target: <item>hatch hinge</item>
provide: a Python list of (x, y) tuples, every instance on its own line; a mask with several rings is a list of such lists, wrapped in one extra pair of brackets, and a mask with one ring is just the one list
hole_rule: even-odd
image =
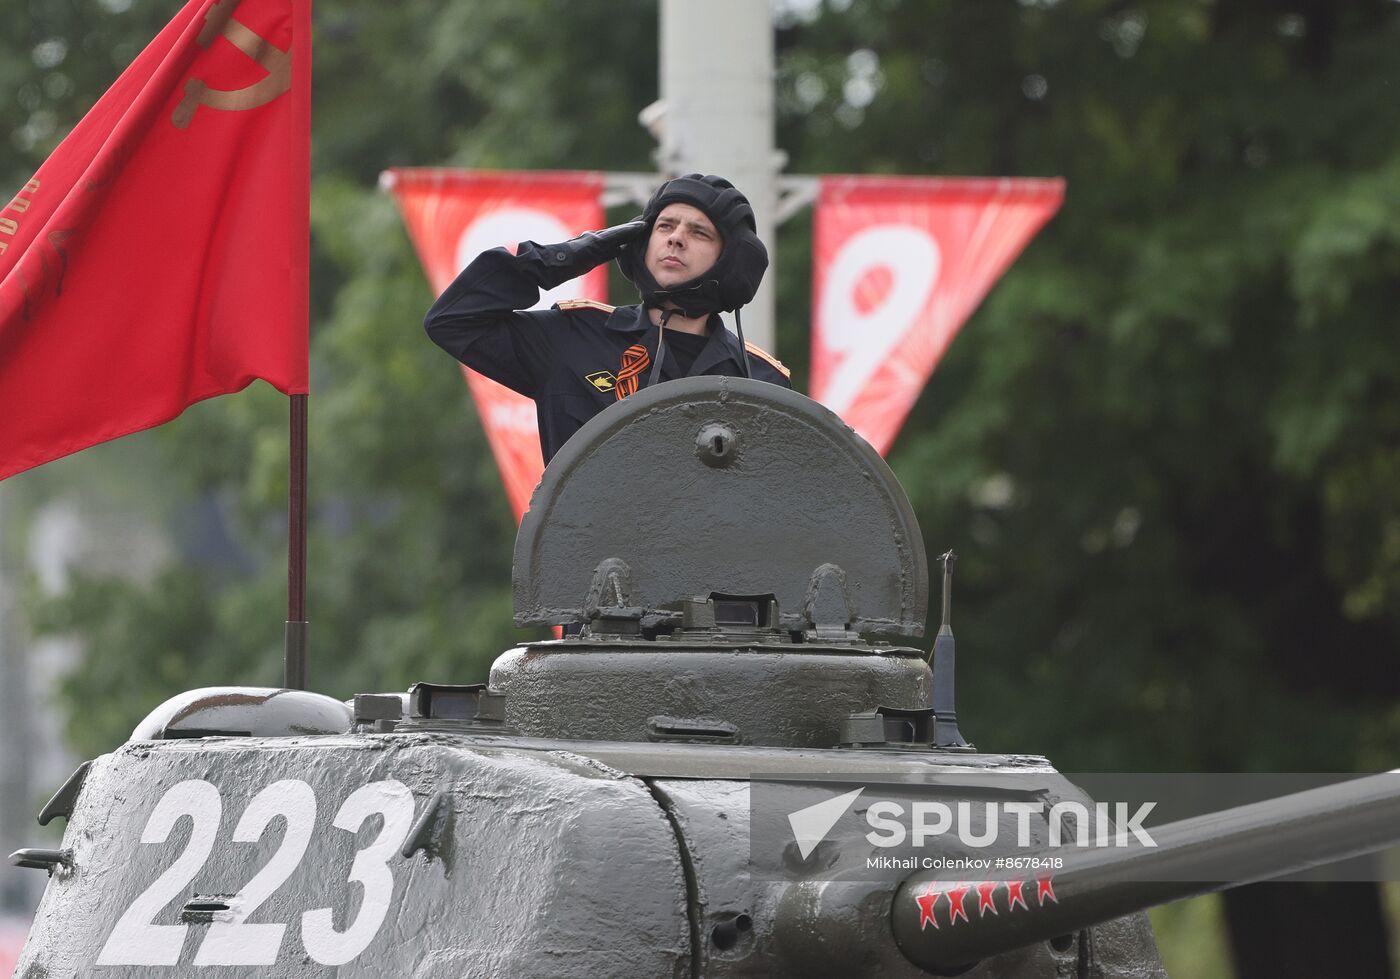
[(832, 563), (826, 563), (817, 567), (812, 573), (803, 603), (803, 612), (807, 625), (806, 634), (809, 639), (821, 642), (861, 642), (860, 635), (850, 629), (854, 616), (846, 584), (846, 576), (843, 569)]

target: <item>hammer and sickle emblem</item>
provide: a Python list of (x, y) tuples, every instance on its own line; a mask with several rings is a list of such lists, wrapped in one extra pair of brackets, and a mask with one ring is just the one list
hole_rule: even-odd
[(240, 0), (219, 0), (205, 13), (205, 23), (196, 39), (201, 48), (208, 48), (220, 34), (266, 71), (268, 75), (254, 84), (235, 90), (210, 89), (201, 79), (191, 78), (185, 84), (183, 97), (172, 114), (172, 124), (181, 129), (188, 127), (199, 105), (226, 111), (248, 110), (266, 104), (290, 89), (292, 78), (292, 57), (290, 51), (282, 51), (232, 17)]

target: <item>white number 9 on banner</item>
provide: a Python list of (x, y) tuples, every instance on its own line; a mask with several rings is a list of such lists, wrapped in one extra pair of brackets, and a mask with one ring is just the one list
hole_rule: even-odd
[[(908, 225), (885, 224), (866, 227), (842, 244), (828, 271), (819, 306), (822, 345), (839, 359), (824, 387), (813, 395), (849, 423), (846, 413), (873, 374), (917, 322), (938, 280), (942, 259), (936, 242), (928, 231)], [(868, 275), (882, 267), (893, 277), (885, 294), (867, 309), (858, 302), (858, 290)]]

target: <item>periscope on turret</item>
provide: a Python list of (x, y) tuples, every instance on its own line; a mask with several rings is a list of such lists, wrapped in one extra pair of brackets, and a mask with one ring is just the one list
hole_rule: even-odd
[[(482, 683), (417, 683), (407, 692), (364, 693), (345, 703), (312, 692), (228, 687), (191, 691), (155, 708), (124, 745), (82, 766), (40, 813), (40, 823), (67, 820), (60, 847), (19, 850), (12, 862), (51, 874), (17, 976), (72, 976), (621, 977), (858, 976), (1143, 977), (1164, 974), (1143, 909), (1166, 900), (1393, 848), (1400, 837), (1400, 775), (1289, 786), (1268, 801), (1229, 800), (1205, 786), (1203, 807), (1184, 813), (1181, 784), (1067, 778), (1040, 755), (980, 753), (965, 737), (977, 724), (955, 712), (950, 554), (941, 559), (942, 610), (932, 657), (912, 644), (926, 629), (930, 583), (922, 533), (898, 482), (880, 457), (828, 410), (782, 387), (741, 378), (682, 378), (639, 391), (590, 419), (549, 464), (517, 537), (512, 584), (516, 624), (569, 626), (574, 635), (505, 650)], [(630, 473), (628, 519), (598, 520), (615, 506), (617, 472)], [(1375, 859), (1349, 874), (1394, 872)]]

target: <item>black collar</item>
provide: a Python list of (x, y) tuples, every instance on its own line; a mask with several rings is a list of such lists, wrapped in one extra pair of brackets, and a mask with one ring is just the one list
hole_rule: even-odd
[(737, 337), (727, 329), (717, 313), (711, 316), (712, 329), (709, 337), (709, 341), (696, 358), (691, 368), (690, 376), (703, 375), (706, 371), (727, 360), (732, 360), (736, 366), (743, 366), (742, 353)]
[[(743, 352), (736, 336), (729, 331), (718, 314), (711, 314), (709, 321), (710, 330), (707, 343), (696, 358), (690, 370), (690, 376), (697, 376), (728, 360), (741, 367), (743, 363)], [(607, 328), (639, 338), (651, 339), (650, 347), (654, 350), (657, 327), (651, 322), (644, 305), (618, 306), (604, 323)], [(663, 375), (673, 375), (669, 364), (663, 364)]]

